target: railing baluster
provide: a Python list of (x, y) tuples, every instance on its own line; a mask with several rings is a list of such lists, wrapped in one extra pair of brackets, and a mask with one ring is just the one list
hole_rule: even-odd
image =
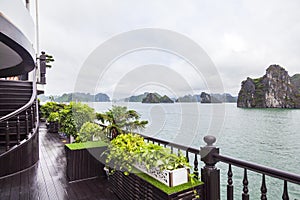
[(32, 108), (33, 106), (34, 121), (34, 129), (36, 127), (37, 117), (36, 119), (37, 114), (36, 109), (37, 107), (36, 102), (36, 100), (34, 104), (33, 102)]
[(189, 154), (187, 150), (186, 151), (186, 159), (188, 163), (189, 161)]
[(17, 117), (16, 127), (17, 139), (17, 143), (20, 144), (20, 125), (19, 114)]
[(261, 200), (267, 200), (267, 194), (266, 196), (267, 192), (267, 189), (265, 181), (265, 174), (263, 174), (262, 177), (261, 194)]
[(284, 186), (282, 198), (284, 200), (289, 200), (288, 189), (287, 185), (287, 181), (285, 179), (284, 184)]
[(173, 153), (173, 146), (171, 146), (171, 153)]
[(181, 149), (177, 148), (177, 155), (180, 156), (180, 150)]
[(33, 108), (31, 105), (30, 109), (31, 121), (31, 131), (33, 134), (34, 128), (34, 117)]
[(198, 162), (197, 155), (195, 152), (194, 156), (195, 154), (194, 161), (194, 171), (195, 177), (197, 180), (199, 176), (198, 167)]
[(29, 136), (29, 130), (28, 117), (28, 113), (26, 109), (25, 114), (25, 129), (27, 137)]
[(8, 151), (10, 147), (10, 143), (9, 130), (9, 121), (7, 121), (6, 124), (6, 151)]
[(233, 200), (233, 190), (234, 192), (233, 188), (234, 189), (232, 177), (233, 175), (232, 171), (231, 164), (229, 164), (229, 167), (227, 175), (228, 175), (228, 179), (227, 192), (227, 200)]
[(247, 171), (247, 169), (244, 169), (244, 173), (243, 186), (242, 200), (249, 200), (248, 187)]

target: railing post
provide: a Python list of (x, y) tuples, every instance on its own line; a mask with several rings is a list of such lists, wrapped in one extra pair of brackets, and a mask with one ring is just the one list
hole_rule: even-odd
[(9, 128), (9, 121), (7, 121), (6, 124), (6, 150), (7, 152), (10, 148), (10, 143)]
[(33, 106), (30, 107), (31, 123), (31, 131), (33, 134), (34, 128), (34, 117)]
[(247, 170), (245, 167), (244, 171), (243, 186), (242, 200), (249, 200), (249, 196), (248, 191), (249, 193), (248, 186), (248, 181), (247, 174)]
[(16, 125), (17, 139), (17, 143), (20, 144), (20, 119), (18, 118), (20, 118), (18, 114), (17, 119)]
[(229, 167), (227, 175), (228, 175), (228, 179), (227, 184), (228, 182), (227, 187), (227, 200), (233, 200), (233, 198), (234, 194), (233, 196), (234, 189), (232, 177), (233, 175), (232, 171), (231, 164), (229, 164)]
[(287, 185), (287, 181), (285, 179), (284, 182), (284, 186), (282, 198), (284, 200), (289, 200), (288, 189)]
[(198, 160), (197, 156), (198, 156), (195, 152), (194, 157), (195, 155), (194, 160), (194, 174), (196, 179), (200, 178), (199, 177), (198, 166)]
[(261, 200), (267, 200), (267, 190), (265, 178), (265, 174), (263, 174), (262, 178), (261, 193)]
[(204, 183), (204, 199), (207, 200), (220, 200), (220, 170), (215, 167), (215, 164), (219, 161), (215, 159), (213, 155), (215, 154), (219, 154), (219, 148), (217, 148), (212, 144), (216, 142), (216, 138), (213, 136), (206, 136), (205, 135), (204, 140), (207, 145), (205, 147), (201, 147), (200, 150), (201, 159), (205, 164), (205, 165), (201, 170), (201, 179)]
[(25, 110), (25, 128), (27, 139), (29, 136), (29, 123), (28, 116), (28, 112), (29, 111)]

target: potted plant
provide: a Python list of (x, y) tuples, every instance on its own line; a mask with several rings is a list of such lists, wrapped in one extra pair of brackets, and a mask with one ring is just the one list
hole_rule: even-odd
[(138, 163), (134, 166), (143, 172), (144, 172), (168, 186), (173, 187), (188, 182), (189, 178), (189, 170), (190, 166), (185, 157), (180, 153), (177, 155), (171, 153), (170, 149), (165, 148), (156, 144), (146, 143), (146, 147), (143, 151), (140, 157), (139, 155)]
[(65, 144), (66, 160), (67, 164), (66, 169), (66, 175), (69, 181), (73, 181), (101, 176), (105, 177), (104, 164), (105, 160), (100, 159), (101, 154), (107, 149), (107, 144), (101, 140), (96, 141), (88, 141), (84, 142), (76, 143)]
[(47, 119), (48, 124), (49, 122), (48, 130), (49, 132), (54, 133), (58, 133), (59, 125), (59, 113), (57, 112), (51, 112)]
[(60, 110), (59, 115), (60, 113), (60, 122), (61, 128), (60, 126), (60, 131), (64, 133), (68, 136), (70, 137), (70, 143), (72, 143), (74, 139), (75, 138), (76, 138), (82, 126), (85, 122), (93, 122), (95, 118), (95, 114), (94, 109), (85, 104), (80, 103), (70, 102), (70, 104), (65, 106), (64, 109)]
[(188, 182), (189, 178), (189, 164), (184, 156), (172, 154), (169, 149), (163, 147), (156, 144), (148, 143), (145, 142), (143, 137), (136, 134), (121, 134), (111, 141), (110, 145), (108, 146), (108, 150), (106, 162), (108, 165), (114, 169), (123, 170), (126, 175), (135, 168), (151, 176), (161, 182), (170, 187), (182, 184)]

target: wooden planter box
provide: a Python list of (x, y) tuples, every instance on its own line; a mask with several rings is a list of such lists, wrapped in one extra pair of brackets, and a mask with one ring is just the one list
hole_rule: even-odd
[[(105, 176), (106, 174), (104, 170), (104, 166), (106, 165), (102, 164), (105, 162), (104, 158), (99, 159), (101, 155), (107, 148), (106, 146), (94, 147), (85, 147), (85, 145), (82, 145), (82, 148), (71, 148), (75, 145), (79, 145), (77, 144), (67, 144), (65, 147), (67, 162), (67, 175), (68, 181), (75, 181), (83, 179), (93, 178), (98, 177)], [(94, 142), (89, 142), (92, 143)]]
[(181, 168), (173, 170), (169, 170), (159, 171), (161, 170), (157, 168), (153, 168), (149, 170), (143, 165), (135, 165), (136, 168), (142, 172), (145, 173), (161, 182), (162, 183), (170, 187), (171, 187), (186, 183), (189, 181), (189, 169), (185, 168)]
[(119, 171), (115, 171), (110, 177), (109, 179), (111, 186), (111, 188), (118, 197), (122, 200), (140, 199), (151, 200), (172, 200), (185, 199), (189, 200), (191, 199), (195, 199), (195, 195), (194, 190), (196, 190), (198, 195), (200, 196), (200, 200), (203, 199), (203, 184), (199, 184), (199, 185), (182, 190), (178, 192), (168, 193), (164, 191), (159, 187), (156, 186), (135, 174), (123, 175), (125, 174)]

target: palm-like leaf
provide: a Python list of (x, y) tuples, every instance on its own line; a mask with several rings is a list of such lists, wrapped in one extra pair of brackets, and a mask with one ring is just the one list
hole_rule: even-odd
[(132, 132), (132, 131), (144, 129), (148, 121), (140, 121), (140, 114), (138, 113), (134, 110), (127, 110), (127, 107), (123, 106), (111, 106), (113, 107), (106, 112), (104, 113), (97, 113), (97, 119), (101, 121), (101, 123), (109, 123), (107, 124), (106, 129), (111, 133), (116, 131), (117, 135), (124, 132), (124, 131), (128, 132)]

